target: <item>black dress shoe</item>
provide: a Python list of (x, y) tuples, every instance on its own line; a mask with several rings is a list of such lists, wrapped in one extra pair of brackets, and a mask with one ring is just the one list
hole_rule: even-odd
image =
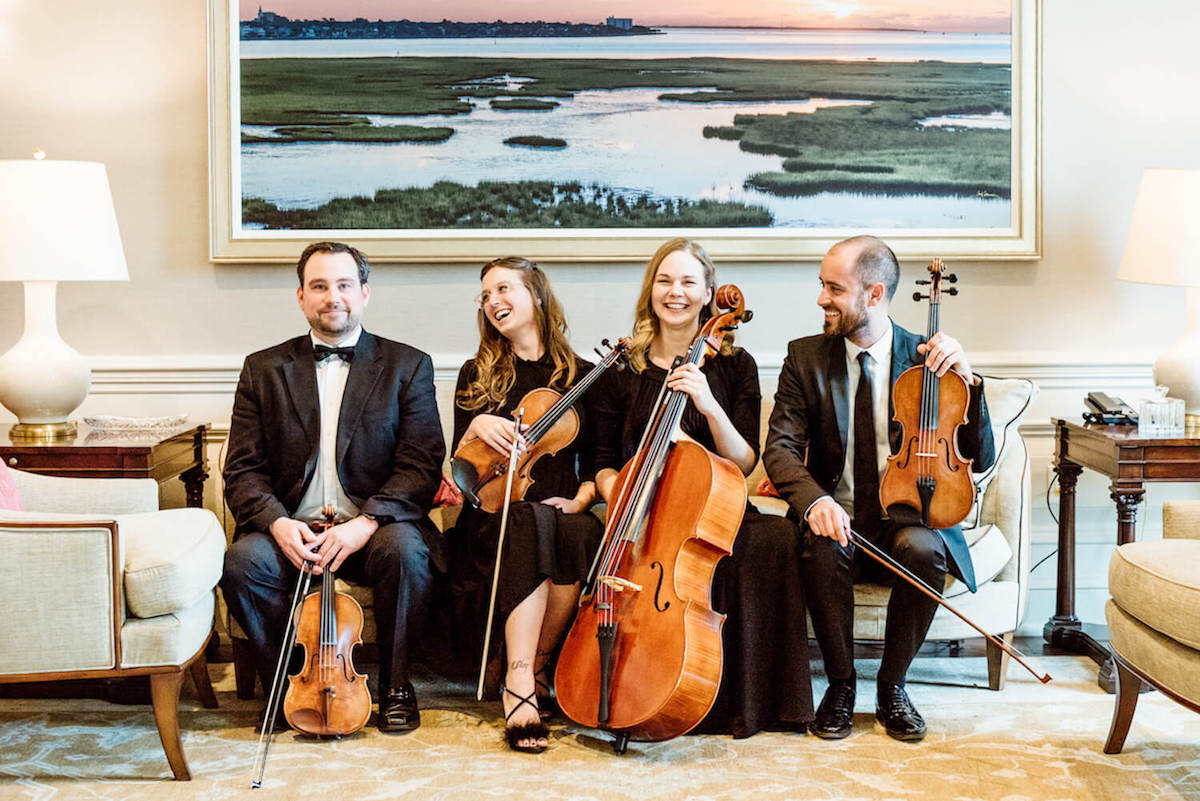
[(876, 719), (884, 725), (888, 735), (895, 739), (903, 741), (919, 741), (926, 735), (926, 724), (900, 684), (880, 683), (877, 689)]
[(808, 727), (811, 733), (823, 739), (843, 739), (851, 733), (856, 692), (854, 679), (846, 681), (835, 681), (830, 684), (817, 710), (814, 721)]
[(406, 682), (402, 687), (388, 691), (385, 697), (381, 699), (379, 704), (378, 727), (381, 732), (390, 733), (410, 731), (420, 727), (420, 715), (416, 695), (411, 683)]

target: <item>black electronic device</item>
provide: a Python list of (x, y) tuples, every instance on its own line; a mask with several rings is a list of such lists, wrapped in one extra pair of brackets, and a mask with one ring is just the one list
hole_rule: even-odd
[(1086, 410), (1083, 415), (1085, 421), (1093, 423), (1101, 423), (1107, 425), (1132, 425), (1137, 423), (1138, 414), (1123, 401), (1119, 398), (1114, 398), (1102, 392), (1089, 392), (1085, 400)]

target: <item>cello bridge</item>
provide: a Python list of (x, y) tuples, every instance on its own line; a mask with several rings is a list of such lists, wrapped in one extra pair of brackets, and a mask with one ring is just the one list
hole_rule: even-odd
[(598, 580), (613, 590), (619, 592), (627, 588), (639, 592), (642, 590), (642, 586), (623, 578), (616, 576), (601, 576)]

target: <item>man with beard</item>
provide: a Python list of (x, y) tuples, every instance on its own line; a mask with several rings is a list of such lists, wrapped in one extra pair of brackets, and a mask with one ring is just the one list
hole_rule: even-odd
[(967, 423), (958, 429), (958, 446), (963, 456), (974, 460), (974, 471), (984, 471), (994, 462), (994, 448), (981, 377), (974, 374), (959, 342), (939, 331), (928, 343), (892, 322), (887, 313), (899, 279), (899, 266), (891, 249), (879, 239), (861, 235), (836, 244), (821, 261), (818, 304), (824, 311), (823, 334), (791, 341), (780, 376), (763, 457), (767, 473), (802, 529), (804, 578), (809, 610), (830, 683), (809, 730), (818, 737), (837, 740), (850, 734), (857, 685), (853, 654), (854, 580), (861, 578), (893, 585), (887, 611), (883, 654), (877, 678), (876, 716), (892, 738), (917, 741), (925, 735), (926, 725), (904, 690), (905, 675), (932, 622), (938, 604), (905, 582), (896, 580), (848, 541), (851, 528), (883, 549), (931, 586), (941, 589), (948, 571), (975, 591), (974, 569), (960, 528), (939, 531), (889, 518), (879, 504), (879, 481), (889, 453), (899, 446), (899, 426), (892, 426), (891, 390), (903, 370), (922, 363), (940, 376), (953, 369), (971, 385)]
[[(235, 539), (227, 553), (221, 585), (228, 607), (247, 635), (265, 691), (271, 684), (300, 567), (310, 561), (317, 576), (327, 569), (373, 588), (380, 656), (378, 728), (386, 733), (415, 729), (420, 721), (416, 697), (408, 678), (409, 652), (426, 614), (431, 584), (431, 557), (441, 553), (440, 534), (427, 516), (440, 480), (445, 445), (437, 410), (431, 358), (417, 349), (367, 333), (359, 322), (370, 297), (369, 265), (363, 253), (342, 243), (320, 242), (306, 248), (299, 260), (297, 299), (311, 332), (247, 357), (236, 390), (224, 473), (225, 495), (238, 523)], [(329, 504), (336, 510), (337, 525), (315, 534), (310, 525)]]

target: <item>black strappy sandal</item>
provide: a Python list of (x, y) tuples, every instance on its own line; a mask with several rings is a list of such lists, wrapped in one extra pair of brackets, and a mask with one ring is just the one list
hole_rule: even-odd
[[(540, 711), (536, 702), (536, 691), (527, 696), (521, 696), (501, 684), (501, 699), (506, 694), (516, 698), (518, 702), (505, 716), (505, 738), (510, 749), (518, 752), (536, 754), (545, 751), (547, 746), (539, 745), (528, 746), (520, 744), (522, 740), (535, 740), (548, 738), (549, 731), (545, 724), (540, 720)], [(523, 705), (529, 705), (539, 713), (539, 721), (520, 724), (512, 727), (507, 725), (512, 716)]]

